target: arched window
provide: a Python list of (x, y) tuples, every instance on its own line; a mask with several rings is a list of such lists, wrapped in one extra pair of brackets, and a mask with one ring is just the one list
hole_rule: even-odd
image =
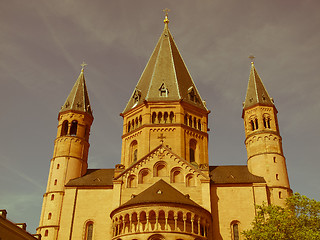
[(164, 123), (167, 123), (168, 119), (168, 113), (166, 111), (164, 114)]
[(134, 140), (130, 145), (130, 152), (129, 150), (130, 158), (130, 163), (135, 162), (137, 161), (138, 157), (138, 144), (136, 140)]
[(189, 145), (189, 157), (190, 163), (195, 162), (196, 158), (195, 160), (196, 153), (197, 141), (193, 139), (191, 139)]
[(143, 125), (142, 124), (142, 116), (140, 114), (139, 119), (139, 126)]
[(52, 217), (52, 213), (49, 213), (48, 216), (48, 220), (51, 220)]
[(189, 126), (192, 127), (192, 116), (189, 116)]
[(263, 119), (264, 126), (265, 128), (269, 128), (270, 129), (271, 128), (270, 123), (270, 119), (269, 115), (265, 115)]
[(188, 125), (188, 116), (189, 115), (185, 114), (184, 119), (184, 124), (187, 125)]
[(255, 127), (254, 122), (252, 119), (250, 122), (252, 132), (254, 129), (255, 131)]
[(71, 124), (70, 131), (70, 135), (72, 136), (76, 136), (77, 134), (77, 126), (78, 122), (75, 120), (73, 120)]
[(232, 240), (237, 240), (241, 239), (239, 237), (239, 222), (236, 221), (232, 223), (231, 226), (232, 230), (231, 228), (232, 232)]
[(155, 123), (156, 119), (156, 113), (154, 111), (152, 114), (152, 123)]
[(198, 120), (198, 130), (202, 131), (201, 130), (201, 122), (202, 121)]
[(62, 125), (61, 132), (61, 136), (64, 136), (68, 134), (68, 122), (69, 121), (65, 120)]
[(133, 131), (135, 128), (135, 124), (133, 119), (131, 122), (132, 128)]
[(57, 185), (57, 179), (54, 180), (54, 185)]
[(93, 238), (93, 222), (88, 222), (86, 225), (85, 240), (92, 240)]
[(138, 124), (138, 117), (136, 117), (135, 122), (136, 129), (139, 125)]
[(48, 236), (48, 230), (45, 230), (45, 232), (44, 236)]
[(60, 167), (60, 164), (57, 164), (56, 170), (57, 169), (61, 168)]
[(132, 131), (131, 130), (131, 122), (129, 120), (128, 125), (128, 132)]
[(159, 112), (158, 115), (158, 123), (161, 123), (162, 119), (162, 112)]
[(54, 194), (52, 194), (51, 197), (51, 201), (54, 200)]
[(169, 117), (170, 119), (170, 123), (173, 123), (174, 121), (174, 114), (171, 110)]
[(197, 128), (197, 121), (195, 117), (194, 116), (193, 125), (194, 123), (194, 128)]
[(255, 122), (255, 129), (258, 129), (259, 128), (258, 123), (258, 119), (256, 117)]

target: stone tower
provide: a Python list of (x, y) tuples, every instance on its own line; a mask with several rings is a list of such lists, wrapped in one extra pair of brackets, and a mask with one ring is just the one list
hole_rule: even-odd
[(89, 136), (91, 125), (93, 121), (93, 117), (86, 87), (83, 68), (67, 99), (59, 112), (58, 119), (57, 135), (55, 140), (53, 157), (51, 161), (46, 192), (43, 196), (43, 203), (39, 226), (37, 232), (49, 239), (57, 239), (57, 235), (59, 228), (61, 209), (65, 191), (65, 185), (69, 180), (83, 176), (87, 170), (87, 162), (89, 146)]
[(207, 125), (208, 111), (191, 77), (179, 52), (168, 27), (169, 19), (166, 17), (164, 21), (165, 24), (164, 29), (154, 50), (122, 114), (123, 120), (122, 153), (121, 163), (126, 168), (147, 154), (161, 144), (169, 148), (174, 152), (191, 163), (197, 166), (204, 164), (208, 165), (208, 142)]
[(288, 177), (285, 159), (282, 148), (282, 139), (280, 135), (277, 117), (277, 110), (272, 99), (266, 90), (256, 70), (253, 61), (252, 63), (246, 96), (243, 106), (243, 112), (242, 116), (244, 120), (245, 134), (246, 138), (245, 143), (247, 151), (248, 162), (248, 168), (251, 173), (258, 176), (264, 177), (268, 190), (268, 200), (270, 204), (283, 205), (287, 196), (291, 193)]

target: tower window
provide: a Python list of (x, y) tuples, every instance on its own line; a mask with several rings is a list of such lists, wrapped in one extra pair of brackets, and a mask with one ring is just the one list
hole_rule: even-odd
[(54, 180), (54, 185), (57, 185), (57, 179)]
[(162, 119), (162, 113), (160, 111), (158, 114), (158, 123), (161, 123)]
[(73, 120), (71, 124), (70, 133), (71, 136), (76, 136), (77, 132), (77, 128), (78, 122), (75, 120)]
[(93, 224), (94, 223), (91, 222), (87, 223), (86, 228), (86, 238), (84, 239), (88, 240), (92, 240), (93, 238), (92, 239), (93, 235)]
[(189, 120), (189, 126), (192, 127), (192, 117), (190, 115)]
[(186, 114), (185, 113), (184, 120), (185, 125), (188, 125), (188, 115)]
[(198, 130), (202, 131), (201, 130), (201, 122), (202, 121), (198, 120)]
[(68, 131), (68, 122), (69, 121), (65, 120), (62, 125), (61, 132), (61, 136), (63, 136), (67, 135)]
[(51, 197), (51, 201), (55, 200), (54, 199), (54, 194), (52, 194)]
[(135, 162), (137, 161), (138, 155), (138, 144), (136, 140), (134, 140), (130, 145), (130, 152), (129, 150), (130, 158), (130, 163)]
[(57, 169), (61, 168), (60, 167), (60, 164), (57, 164), (56, 170)]
[(48, 236), (48, 230), (45, 230), (45, 232), (44, 236)]
[(170, 123), (173, 123), (174, 119), (174, 114), (171, 110), (169, 117), (170, 119)]
[(164, 123), (167, 123), (168, 117), (168, 113), (166, 111), (164, 114)]
[(49, 213), (48, 216), (48, 220), (51, 220), (52, 217), (52, 213)]
[(233, 225), (232, 223), (232, 230), (233, 240), (239, 240), (239, 225), (238, 223), (234, 223)]
[(255, 119), (255, 129), (258, 129), (258, 119)]
[(131, 128), (131, 122), (129, 120), (128, 127), (128, 132), (130, 132)]
[(276, 162), (276, 157), (273, 157), (273, 160), (275, 164)]
[(156, 119), (156, 113), (154, 111), (152, 114), (152, 118), (151, 122), (154, 123), (155, 123)]
[(133, 161), (136, 162), (137, 160), (137, 151), (139, 150), (135, 149), (133, 153)]
[(193, 125), (194, 123), (194, 128), (198, 127), (197, 126), (197, 121), (195, 117), (194, 116)]
[(265, 128), (269, 128), (270, 130), (271, 127), (270, 122), (270, 118), (267, 114), (266, 116), (264, 116), (263, 120), (264, 126)]
[(189, 155), (190, 163), (194, 162), (196, 161), (195, 157), (196, 153), (196, 147), (197, 143), (196, 140), (192, 139), (191, 141), (190, 139), (189, 148)]
[(142, 124), (142, 116), (140, 114), (139, 119), (139, 126), (143, 125)]
[(279, 174), (276, 174), (276, 180), (279, 180)]
[(283, 192), (279, 191), (279, 199), (282, 199), (282, 193)]

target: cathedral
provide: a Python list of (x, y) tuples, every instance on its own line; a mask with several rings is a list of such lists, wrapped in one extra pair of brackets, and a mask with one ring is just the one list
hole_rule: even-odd
[(252, 61), (242, 115), (244, 126), (247, 155), (247, 165), (219, 166), (210, 166), (208, 159), (208, 117), (210, 112), (202, 99), (184, 62), (168, 27), (169, 21), (166, 15), (163, 31), (145, 68), (122, 113), (123, 123), (121, 159), (114, 169), (88, 169), (88, 160), (90, 129), (94, 120), (87, 90), (83, 68), (71, 91), (58, 115), (57, 135), (54, 144), (53, 156), (51, 160), (46, 191), (43, 196), (43, 203), (39, 226), (36, 231), (45, 240), (207, 240), (243, 240), (241, 232), (250, 228), (256, 213), (255, 206), (264, 203), (283, 206), (287, 197), (291, 194), (286, 165), (274, 102), (268, 93)]

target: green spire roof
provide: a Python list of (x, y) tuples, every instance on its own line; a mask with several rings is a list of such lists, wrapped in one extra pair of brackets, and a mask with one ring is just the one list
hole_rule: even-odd
[(169, 20), (166, 18), (164, 29), (154, 50), (144, 70), (136, 87), (123, 112), (124, 113), (145, 101), (151, 102), (156, 101), (178, 101), (182, 100), (205, 110), (207, 110), (186, 67), (184, 62), (179, 52), (172, 36), (169, 30), (168, 25)]
[(87, 113), (91, 115), (92, 115), (92, 112), (90, 104), (87, 90), (84, 76), (84, 72), (83, 69), (82, 69), (80, 74), (71, 91), (64, 104), (61, 108), (60, 113), (70, 110), (73, 110)]
[(271, 99), (269, 95), (263, 84), (261, 79), (256, 70), (253, 61), (252, 63), (248, 85), (245, 102), (244, 101), (243, 108), (246, 109), (257, 104), (259, 104), (269, 106), (274, 106), (272, 98)]

